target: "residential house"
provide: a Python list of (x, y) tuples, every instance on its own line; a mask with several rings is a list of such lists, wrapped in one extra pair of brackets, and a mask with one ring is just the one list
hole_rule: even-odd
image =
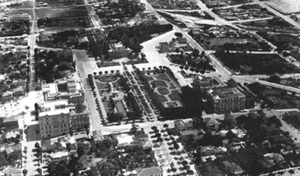
[(180, 132), (189, 130), (193, 130), (194, 125), (192, 120), (185, 122), (182, 120), (176, 120), (174, 123), (174, 127), (176, 131), (180, 133)]

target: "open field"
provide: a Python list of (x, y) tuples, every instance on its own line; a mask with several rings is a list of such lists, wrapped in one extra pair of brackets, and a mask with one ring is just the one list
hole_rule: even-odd
[(39, 19), (47, 17), (47, 18), (64, 17), (72, 17), (87, 16), (88, 14), (86, 7), (82, 6), (83, 7), (79, 7), (61, 8), (50, 8), (36, 9), (36, 14)]
[(217, 52), (215, 55), (221, 62), (230, 69), (237, 73), (242, 74), (272, 74), (277, 73), (281, 74), (288, 73), (299, 73), (300, 71), (297, 67), (290, 63), (286, 61), (278, 55), (274, 54), (253, 54), (233, 53)]
[(300, 12), (300, 1), (298, 0), (268, 0), (266, 3), (275, 9), (281, 12), (282, 13), (287, 14), (296, 13)]

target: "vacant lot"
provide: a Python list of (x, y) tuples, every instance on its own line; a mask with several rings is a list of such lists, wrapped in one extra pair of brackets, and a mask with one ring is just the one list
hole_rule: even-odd
[(217, 52), (215, 55), (221, 62), (230, 69), (241, 74), (272, 74), (277, 73), (281, 74), (288, 73), (299, 73), (300, 70), (295, 66), (286, 61), (282, 58), (279, 56), (275, 54), (251, 54), (233, 53)]
[(48, 8), (36, 9), (36, 14), (39, 19), (47, 17), (47, 18), (64, 17), (74, 17), (87, 16), (88, 14), (86, 7), (82, 6), (81, 7), (77, 7), (63, 8)]

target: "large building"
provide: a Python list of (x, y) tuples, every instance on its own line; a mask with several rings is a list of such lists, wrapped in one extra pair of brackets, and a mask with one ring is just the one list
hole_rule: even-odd
[(61, 80), (57, 81), (54, 83), (47, 84), (44, 86), (43, 87), (43, 93), (45, 100), (46, 101), (50, 101), (62, 99), (67, 99), (69, 103), (76, 104), (82, 104), (84, 101), (84, 90), (81, 83), (76, 81), (72, 79), (70, 80)]
[(210, 96), (210, 101), (212, 102), (213, 108), (215, 113), (221, 113), (234, 111), (238, 111), (244, 109), (245, 109), (245, 104), (246, 98), (244, 94), (240, 92), (237, 88), (223, 87), (221, 88), (217, 88), (208, 90), (208, 92)]
[(120, 43), (112, 43), (109, 45), (109, 49), (110, 48), (108, 52), (110, 57), (117, 58), (127, 57), (131, 51), (129, 48), (125, 48), (125, 46), (121, 43), (123, 42), (118, 42)]
[(55, 137), (66, 134), (70, 133), (70, 130), (75, 131), (77, 131), (82, 130), (89, 126), (90, 122), (89, 121), (89, 116), (87, 111), (80, 108), (79, 108), (81, 112), (78, 112), (78, 106), (82, 106), (83, 105), (79, 105), (75, 106), (74, 104), (70, 104), (69, 105), (68, 100), (60, 100), (56, 101), (47, 102), (44, 104), (40, 105), (39, 121), (40, 129), (40, 133), (42, 138), (48, 138)]

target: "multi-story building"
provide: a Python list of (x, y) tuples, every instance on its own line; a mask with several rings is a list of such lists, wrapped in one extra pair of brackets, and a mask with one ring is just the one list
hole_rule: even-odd
[(109, 49), (110, 48), (108, 52), (110, 57), (117, 58), (127, 57), (128, 55), (131, 51), (129, 48), (125, 48), (125, 46), (121, 43), (123, 42), (120, 42), (116, 43), (112, 43), (109, 45)]
[(214, 112), (217, 113), (221, 113), (234, 111), (238, 111), (244, 109), (245, 109), (245, 100), (246, 98), (244, 94), (240, 92), (237, 88), (223, 87), (221, 88), (217, 88), (208, 90), (208, 94), (210, 95), (210, 100), (213, 106)]
[(75, 105), (71, 104), (68, 103), (68, 100), (60, 100), (56, 101), (47, 102), (44, 104), (40, 105), (39, 121), (40, 129), (40, 133), (42, 138), (48, 138), (55, 137), (69, 133), (70, 133), (70, 129), (72, 131), (78, 131), (87, 127), (89, 127), (89, 117), (88, 113), (85, 109), (81, 112), (76, 112), (77, 110)]
[(67, 99), (69, 103), (76, 104), (82, 104), (84, 101), (84, 90), (81, 83), (76, 81), (72, 79), (70, 80), (61, 80), (57, 81), (54, 83), (47, 84), (44, 86), (43, 87), (43, 92), (45, 100), (46, 101), (51, 101), (61, 99)]

